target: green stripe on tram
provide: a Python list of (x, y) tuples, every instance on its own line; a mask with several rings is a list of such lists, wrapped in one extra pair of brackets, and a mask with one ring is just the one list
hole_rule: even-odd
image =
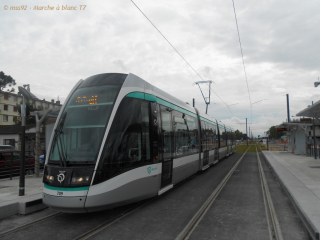
[(153, 95), (149, 94), (145, 94), (145, 100), (153, 102), (157, 102), (157, 97)]
[(162, 105), (173, 109), (191, 116), (196, 117), (196, 114), (180, 107), (166, 101), (155, 96), (150, 94), (146, 94), (141, 92), (133, 92), (126, 95), (126, 97), (130, 97), (135, 98), (142, 99), (153, 102), (157, 102), (157, 103)]
[(216, 126), (218, 125), (214, 122), (207, 119), (203, 117), (199, 116), (199, 119), (214, 125)]
[(85, 187), (76, 187), (72, 188), (60, 187), (50, 186), (46, 184), (44, 184), (44, 187), (51, 190), (60, 191), (84, 191), (89, 189), (89, 186)]
[(141, 99), (145, 99), (144, 93), (140, 92), (133, 92), (127, 95), (127, 97), (129, 97)]

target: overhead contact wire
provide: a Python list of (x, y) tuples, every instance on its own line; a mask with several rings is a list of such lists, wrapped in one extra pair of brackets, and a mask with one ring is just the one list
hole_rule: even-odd
[(236, 26), (237, 28), (238, 36), (240, 47), (242, 59), (243, 65), (245, 76), (247, 87), (247, 89), (249, 97), (251, 112), (251, 123), (252, 121), (252, 104), (249, 88), (247, 76), (245, 65), (243, 54), (242, 46), (241, 41), (239, 30), (237, 19), (235, 7), (234, 0), (232, 0), (233, 4), (234, 13), (235, 17)]
[[(130, 1), (135, 5), (135, 6), (144, 16), (153, 26), (161, 35), (168, 43), (176, 52), (187, 64), (197, 75), (203, 82), (204, 80), (200, 75), (189, 63), (179, 52), (170, 42), (162, 33), (153, 23), (144, 13), (133, 1), (133, 0)], [(208, 83), (207, 84), (213, 93), (228, 107), (227, 103), (214, 91), (212, 89)], [(231, 110), (228, 108), (229, 110), (232, 114), (234, 116)]]

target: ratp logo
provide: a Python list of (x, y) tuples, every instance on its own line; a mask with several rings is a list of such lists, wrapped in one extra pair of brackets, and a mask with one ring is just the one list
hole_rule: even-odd
[(148, 174), (149, 174), (153, 171), (157, 170), (157, 167), (151, 168), (153, 167), (148, 167), (147, 170)]

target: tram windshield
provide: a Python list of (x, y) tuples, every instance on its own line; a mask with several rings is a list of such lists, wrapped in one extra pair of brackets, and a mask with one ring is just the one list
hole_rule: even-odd
[(113, 106), (121, 86), (117, 85), (105, 85), (77, 89), (71, 97), (66, 106), (63, 112), (55, 130), (49, 161), (55, 161), (60, 162), (63, 166), (67, 163), (95, 163), (97, 156), (105, 130), (106, 125), (108, 122)]

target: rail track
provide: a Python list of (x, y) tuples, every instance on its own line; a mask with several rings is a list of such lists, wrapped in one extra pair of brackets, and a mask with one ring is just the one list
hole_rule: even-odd
[(273, 203), (268, 186), (267, 182), (261, 162), (259, 154), (257, 149), (257, 145), (256, 147), (257, 157), (259, 168), (260, 177), (261, 181), (261, 185), (264, 199), (264, 203), (267, 217), (269, 233), (270, 237), (271, 240), (283, 240), (283, 238), (280, 226), (276, 212)]
[(63, 214), (64, 213), (54, 213), (44, 217), (31, 221), (18, 227), (13, 228), (6, 231), (4, 231), (0, 233), (0, 238), (6, 235), (13, 233), (30, 226), (37, 223), (42, 222), (46, 220), (50, 219)]
[[(257, 147), (256, 145), (249, 145), (247, 149), (228, 173), (223, 179), (220, 183), (203, 204), (185, 227), (175, 239), (178, 240), (184, 240), (188, 239), (197, 227), (212, 205), (219, 194), (224, 188), (228, 181), (236, 170), (250, 148), (255, 146), (260, 179), (261, 183), (261, 187), (263, 195), (263, 203), (265, 208), (270, 240), (283, 240), (279, 222), (273, 204), (267, 182), (261, 162)], [(158, 197), (155, 197), (129, 209), (127, 209), (110, 219), (97, 226), (73, 239), (75, 240), (82, 240), (90, 238), (115, 223), (133, 213), (142, 207), (148, 204)], [(55, 213), (30, 222), (18, 227), (0, 233), (0, 237), (13, 233), (32, 225), (37, 223), (42, 222), (60, 215), (64, 213)]]
[[(273, 204), (264, 172), (260, 159), (257, 147), (258, 146), (254, 145), (256, 149), (257, 159), (263, 195), (263, 200), (265, 208), (267, 218), (270, 240), (283, 240), (283, 237), (281, 231), (279, 222)], [(206, 201), (201, 207), (198, 212), (197, 212), (186, 226), (176, 238), (175, 240), (187, 240), (191, 235), (207, 212), (217, 197), (242, 160), (249, 149), (253, 145), (249, 145), (247, 149), (235, 165), (229, 172), (226, 176)]]

